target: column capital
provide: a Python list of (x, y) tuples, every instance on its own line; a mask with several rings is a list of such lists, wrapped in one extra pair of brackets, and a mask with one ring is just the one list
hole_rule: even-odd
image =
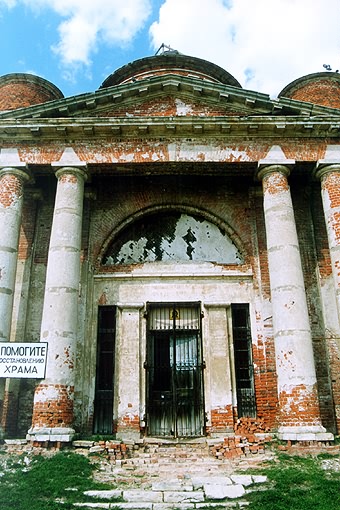
[(327, 145), (325, 151), (324, 158), (317, 161), (316, 167), (314, 171), (314, 176), (321, 180), (327, 174), (334, 172), (339, 172), (340, 168), (340, 145)]
[(340, 171), (340, 162), (336, 163), (327, 162), (323, 162), (326, 160), (320, 160), (317, 164), (314, 174), (314, 176), (318, 179), (322, 180), (325, 175), (332, 173), (339, 173)]
[(13, 167), (11, 166), (1, 166), (0, 164), (0, 178), (4, 176), (5, 175), (12, 175), (18, 178), (22, 183), (26, 182), (33, 181), (33, 178), (30, 172), (27, 167), (26, 163), (22, 163), (22, 165)]
[(288, 159), (282, 149), (279, 145), (273, 145), (263, 159), (259, 160), (258, 164), (258, 168), (256, 176), (258, 180), (263, 180), (264, 177), (270, 173), (279, 172), (287, 177), (289, 176), (290, 170), (295, 164), (295, 160), (291, 159)]
[(83, 166), (67, 166), (57, 167), (55, 173), (55, 174), (58, 180), (62, 176), (68, 174), (74, 175), (74, 176), (82, 178), (84, 182), (87, 180), (88, 176), (87, 168), (85, 162)]
[(277, 163), (260, 166), (260, 161), (259, 163), (259, 167), (256, 174), (256, 178), (261, 181), (267, 176), (274, 173), (279, 173), (287, 177), (290, 175), (290, 167), (285, 164), (279, 164)]

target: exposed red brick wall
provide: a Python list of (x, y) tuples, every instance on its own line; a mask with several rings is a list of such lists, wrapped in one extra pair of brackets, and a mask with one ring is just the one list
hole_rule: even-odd
[(111, 110), (102, 112), (100, 110), (97, 115), (101, 117), (123, 117), (158, 116), (162, 117), (169, 116), (205, 116), (203, 117), (247, 114), (246, 108), (243, 112), (238, 110), (233, 111), (231, 106), (215, 105), (189, 99), (183, 98), (179, 100), (172, 96), (150, 99), (146, 101), (136, 102), (130, 105), (126, 104), (120, 107), (119, 105)]
[(259, 334), (257, 338), (257, 344), (253, 344), (253, 362), (256, 367), (254, 374), (255, 391), (257, 415), (259, 419), (263, 419), (268, 427), (272, 429), (276, 428), (277, 424), (278, 401), (277, 386), (277, 379), (275, 361), (275, 352), (273, 336), (269, 334), (265, 337)]
[[(42, 401), (35, 402), (33, 412), (32, 423), (33, 427), (72, 427), (74, 418), (73, 411), (73, 406), (74, 402), (73, 398), (74, 394), (74, 388), (75, 387), (57, 384), (45, 384), (41, 383), (36, 389), (36, 396), (39, 400), (41, 394), (43, 394)], [(49, 393), (54, 396), (47, 398), (44, 396)]]
[[(231, 163), (245, 162), (254, 164), (254, 174), (259, 160), (264, 159), (273, 144), (273, 138), (256, 138), (249, 137), (244, 141), (239, 137), (235, 137), (227, 134), (221, 138), (209, 139), (203, 136), (196, 139), (186, 138), (163, 137), (159, 139), (151, 139), (147, 137), (131, 137), (122, 139), (118, 136), (114, 136), (103, 139), (90, 137), (84, 133), (83, 137), (75, 142), (66, 144), (73, 148), (80, 160), (86, 162), (91, 165), (90, 174), (102, 173), (103, 169), (102, 165), (108, 164), (113, 166), (104, 167), (105, 172), (109, 171), (115, 173), (115, 163), (129, 168), (132, 163), (144, 163), (158, 164), (170, 162), (175, 164), (185, 161), (191, 165), (194, 160), (192, 153), (187, 154), (190, 149), (196, 151), (197, 145), (206, 144), (211, 149), (207, 154), (207, 160), (213, 167), (216, 163), (211, 163), (210, 158), (215, 155), (217, 161)], [(325, 156), (326, 145), (335, 140), (300, 137), (302, 138), (291, 138), (283, 137), (275, 139), (275, 144), (280, 145), (287, 158), (314, 163)], [(65, 142), (57, 142), (37, 139), (37, 142), (16, 141), (15, 145), (18, 149), (20, 159), (32, 165), (48, 165), (60, 159), (65, 147)], [(13, 148), (13, 141), (0, 140), (0, 148)], [(196, 162), (204, 161), (204, 152), (202, 151), (195, 160)], [(169, 144), (177, 149), (177, 153), (169, 155)], [(50, 174), (49, 168), (40, 168), (41, 173)], [(234, 167), (235, 177), (239, 172), (239, 168)], [(189, 170), (184, 169), (180, 172), (184, 174)], [(175, 156), (176, 160), (172, 161), (170, 156)]]
[(44, 88), (35, 83), (24, 82), (20, 83), (11, 82), (11, 83), (0, 84), (0, 111), (13, 110), (18, 108), (27, 107), (32, 105), (41, 104), (55, 99), (55, 95), (48, 91)]
[(310, 102), (318, 105), (336, 108), (340, 108), (340, 80), (336, 81), (331, 79), (324, 78), (322, 79), (316, 79), (314, 81), (300, 85), (297, 89), (292, 91), (288, 96), (289, 97), (296, 100)]
[(234, 426), (234, 422), (233, 409), (231, 405), (230, 406), (226, 406), (222, 408), (212, 409), (211, 412), (211, 425), (207, 431), (211, 433), (222, 432), (226, 432), (232, 430)]
[(127, 414), (127, 415), (120, 417), (116, 422), (115, 420), (114, 426), (115, 432), (134, 431), (140, 431), (140, 419), (139, 415), (137, 415)]
[(93, 185), (97, 187), (97, 198), (92, 204), (93, 211), (91, 225), (91, 247), (92, 261), (100, 266), (100, 254), (103, 246), (107, 243), (113, 232), (128, 218), (132, 218), (141, 211), (152, 207), (167, 208), (170, 204), (174, 208), (189, 207), (192, 215), (207, 212), (223, 225), (223, 221), (231, 227), (231, 238), (235, 237), (234, 241), (240, 244), (246, 258), (246, 264), (250, 264), (252, 251), (251, 238), (251, 230), (249, 218), (248, 191), (247, 179), (242, 186), (240, 182), (236, 184), (230, 180), (221, 178), (207, 178), (195, 175), (197, 176), (168, 176), (115, 178), (115, 183), (113, 187), (111, 179), (93, 179)]
[(20, 178), (15, 175), (11, 174), (4, 174), (0, 180), (0, 203), (4, 208), (9, 207), (19, 199), (23, 196), (23, 184)]
[[(322, 189), (326, 191), (328, 195), (330, 202), (330, 207), (334, 210), (340, 206), (340, 173), (336, 171), (333, 172), (330, 172), (324, 175), (321, 181), (321, 185)], [(336, 210), (334, 214), (336, 221), (334, 225), (332, 224), (336, 234), (336, 239), (339, 240), (340, 238), (339, 225), (338, 227), (339, 219), (339, 214)]]
[[(315, 234), (315, 240), (318, 268), (322, 285), (327, 280), (333, 280), (332, 275), (332, 270), (328, 242), (327, 233), (321, 197), (321, 187), (320, 183), (315, 183), (313, 187), (312, 202), (313, 221)], [(332, 392), (332, 401), (330, 407), (330, 411), (334, 412), (335, 417), (336, 430), (338, 434), (340, 430), (340, 338), (336, 336), (336, 333), (332, 331), (323, 331), (321, 338), (326, 344), (328, 359), (328, 363)], [(336, 208), (340, 206), (340, 201), (338, 193), (339, 185), (339, 180), (337, 176), (333, 174), (329, 174), (325, 178), (322, 183), (329, 194), (332, 206)], [(318, 358), (315, 365), (319, 365)]]
[(278, 194), (287, 191), (289, 187), (286, 175), (282, 174), (279, 170), (275, 170), (264, 176), (263, 181), (263, 193)]
[(314, 426), (320, 424), (320, 412), (316, 386), (308, 387), (302, 384), (293, 387), (291, 391), (281, 391), (279, 395), (280, 419), (280, 425), (285, 426), (299, 426), (302, 422), (306, 426)]
[[(264, 316), (259, 304), (259, 309), (255, 311), (257, 331), (252, 333), (257, 334), (256, 339), (252, 346), (253, 363), (255, 367), (254, 377), (257, 413), (258, 418), (264, 420), (267, 426), (273, 429), (277, 426), (278, 399), (275, 354), (275, 348), (273, 334), (272, 315)], [(263, 197), (259, 188), (252, 198), (251, 206), (254, 216), (254, 226), (253, 239), (254, 247), (252, 264), (254, 273), (254, 289), (261, 296), (261, 300), (270, 300), (270, 286), (265, 227), (263, 205)]]
[(17, 432), (18, 412), (18, 395), (9, 391), (5, 391), (2, 410), (1, 419), (1, 427), (5, 432), (7, 437), (15, 437)]
[(37, 207), (36, 224), (36, 238), (34, 254), (34, 263), (42, 263), (47, 265), (48, 252), (53, 216), (57, 178), (53, 175), (37, 181), (37, 185), (42, 190), (43, 194), (42, 200), (37, 202), (36, 207)]
[(19, 389), (18, 406), (17, 437), (25, 437), (27, 432), (31, 425), (32, 421), (33, 406), (33, 402), (36, 380), (32, 379), (22, 379), (20, 382), (20, 389)]
[(314, 240), (316, 250), (317, 264), (321, 279), (327, 278), (332, 275), (332, 271), (329, 246), (322, 203), (320, 183), (315, 183), (312, 188), (311, 193), (311, 211), (313, 220)]
[[(318, 199), (314, 204), (313, 193), (307, 179), (296, 179), (292, 176), (290, 180), (292, 197), (299, 242), (300, 251), (306, 294), (313, 344), (314, 357), (317, 379), (317, 385), (322, 423), (328, 430), (335, 431), (335, 421), (331, 382), (331, 372), (329, 364), (329, 356), (322, 311), (322, 306), (317, 277), (317, 271), (310, 269), (318, 266), (318, 252), (317, 245), (321, 242), (322, 235), (327, 237), (322, 209), (322, 205)], [(327, 253), (328, 274), (331, 274), (328, 245), (327, 239), (324, 239)], [(321, 252), (323, 264), (325, 254)], [(324, 222), (319, 224), (319, 218)], [(317, 191), (320, 197), (319, 187)], [(313, 215), (317, 222), (313, 221)]]
[(252, 254), (253, 260), (252, 264), (256, 278), (254, 282), (255, 288), (263, 297), (269, 299), (271, 294), (270, 289), (270, 284), (267, 251), (265, 224), (263, 205), (263, 197), (261, 189), (259, 184), (256, 195), (252, 197), (251, 208), (253, 212), (254, 229), (253, 234), (253, 240), (254, 246)]
[(26, 260), (31, 254), (33, 247), (35, 231), (36, 221), (36, 213), (38, 205), (38, 201), (28, 193), (24, 192), (24, 200), (22, 213), (22, 217), (19, 241), (18, 260)]

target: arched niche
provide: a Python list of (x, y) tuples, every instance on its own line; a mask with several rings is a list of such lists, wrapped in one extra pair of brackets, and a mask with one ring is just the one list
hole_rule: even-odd
[(121, 231), (109, 245), (102, 258), (102, 265), (107, 266), (113, 265), (136, 264), (151, 262), (166, 262), (170, 263), (183, 262), (207, 262), (223, 264), (243, 264), (243, 258), (240, 252), (226, 231), (210, 221), (200, 216), (177, 211), (165, 211), (151, 214), (138, 219)]

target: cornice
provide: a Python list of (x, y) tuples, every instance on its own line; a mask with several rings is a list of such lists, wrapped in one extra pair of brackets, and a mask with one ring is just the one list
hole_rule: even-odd
[(20, 120), (0, 118), (0, 140), (23, 141), (52, 140), (62, 141), (121, 138), (163, 138), (167, 139), (184, 137), (197, 138), (203, 137), (220, 138), (236, 137), (251, 138), (271, 137), (276, 138), (300, 137), (305, 138), (319, 137), (324, 138), (340, 138), (340, 116), (296, 117), (255, 116), (241, 117), (236, 116), (204, 117), (182, 117), (177, 117), (97, 118), (28, 119)]

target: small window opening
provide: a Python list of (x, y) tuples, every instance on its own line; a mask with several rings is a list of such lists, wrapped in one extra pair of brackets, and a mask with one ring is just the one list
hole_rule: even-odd
[(94, 423), (93, 430), (94, 434), (111, 434), (113, 431), (113, 392), (114, 370), (115, 337), (116, 321), (116, 308), (113, 306), (100, 306), (98, 310), (98, 329), (97, 352), (96, 378), (95, 397)]
[(232, 313), (233, 335), (236, 382), (238, 417), (256, 417), (256, 406), (254, 386), (254, 378), (252, 358), (252, 348), (250, 324), (249, 311), (249, 304), (235, 304), (231, 306)]

